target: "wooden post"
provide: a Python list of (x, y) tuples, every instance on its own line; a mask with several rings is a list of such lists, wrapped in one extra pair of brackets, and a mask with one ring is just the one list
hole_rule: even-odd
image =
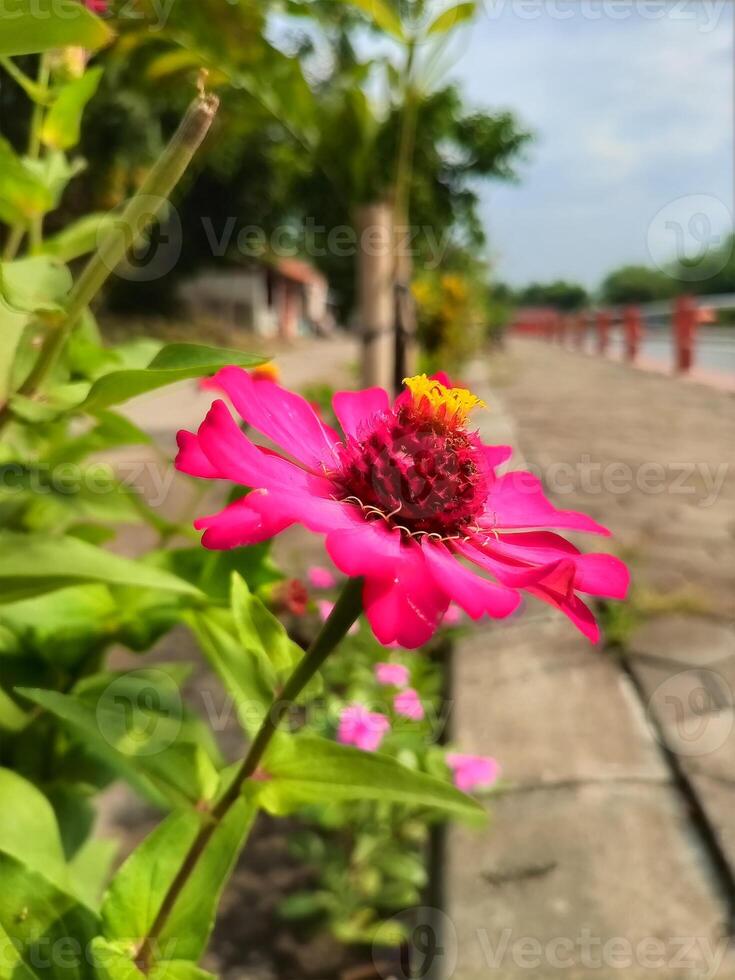
[(636, 361), (643, 332), (640, 308), (632, 305), (625, 308), (623, 315), (623, 319), (626, 349), (626, 359), (632, 363)]
[(356, 213), (356, 225), (358, 232), (357, 286), (359, 319), (363, 348), (362, 367), (362, 384), (367, 387), (378, 386), (391, 390), (394, 378), (394, 321), (395, 311), (394, 274), (395, 268), (391, 205), (385, 202), (362, 206)]
[(694, 347), (697, 318), (697, 306), (692, 296), (680, 296), (675, 299), (674, 315), (675, 371), (683, 373), (690, 371), (694, 360)]
[(598, 353), (602, 355), (606, 354), (609, 342), (609, 333), (611, 317), (608, 311), (603, 310), (599, 310), (596, 317), (597, 333), (598, 333), (597, 340)]

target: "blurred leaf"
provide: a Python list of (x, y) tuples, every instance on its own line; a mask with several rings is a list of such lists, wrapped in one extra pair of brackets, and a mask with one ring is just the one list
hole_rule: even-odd
[(130, 957), (130, 944), (123, 942), (107, 942), (99, 937), (92, 942), (92, 955), (99, 977), (103, 980), (162, 980), (218, 980), (215, 976), (203, 970), (190, 961), (182, 960), (163, 960), (156, 965), (146, 974), (140, 971)]
[(83, 407), (87, 409), (98, 409), (122, 402), (134, 397), (172, 383), (215, 373), (220, 368), (227, 365), (251, 367), (264, 363), (269, 358), (256, 355), (246, 354), (240, 351), (194, 344), (177, 343), (166, 346), (159, 351), (145, 369), (119, 370), (103, 376), (95, 382)]
[(27, 223), (34, 217), (43, 214), (52, 208), (52, 197), (44, 184), (15, 153), (8, 141), (0, 136), (0, 219), (8, 224)]
[[(109, 940), (123, 940), (148, 935), (170, 886), (210, 816), (193, 810), (171, 813), (132, 854), (116, 874), (103, 900), (102, 915), (105, 938)], [(182, 890), (157, 940), (157, 951), (165, 950), (167, 959), (196, 961), (202, 955), (212, 928), (221, 893), (250, 830), (255, 810), (252, 802), (241, 796), (213, 830), (192, 872)]]
[(264, 759), (262, 769), (270, 778), (263, 783), (259, 799), (263, 805), (280, 812), (300, 803), (317, 803), (326, 800), (371, 799), (403, 803), (417, 807), (436, 808), (478, 821), (484, 817), (484, 810), (476, 801), (457, 790), (450, 784), (406, 767), (386, 755), (365, 752), (327, 740), (311, 734), (290, 735), (278, 733)]
[(65, 262), (69, 262), (84, 255), (92, 252), (97, 248), (101, 235), (115, 225), (119, 219), (116, 213), (98, 212), (83, 216), (56, 234), (45, 239), (42, 246), (42, 251)]
[(0, 798), (3, 802), (0, 812), (0, 851), (19, 860), (30, 869), (44, 875), (48, 881), (63, 889), (68, 888), (68, 874), (60, 836), (54, 812), (46, 797), (31, 783), (9, 769), (0, 768)]
[(65, 150), (79, 143), (82, 114), (86, 105), (96, 92), (103, 72), (102, 67), (94, 67), (86, 71), (81, 77), (66, 83), (59, 91), (45, 117), (41, 131), (42, 143), (53, 149)]
[(427, 36), (446, 33), (452, 30), (460, 24), (469, 20), (474, 16), (476, 9), (476, 1), (472, 0), (472, 2), (463, 2), (449, 8), (438, 15), (429, 26), (426, 32)]
[(32, 398), (24, 395), (16, 394), (9, 399), (10, 407), (15, 417), (31, 423), (49, 422), (55, 419), (80, 405), (88, 393), (90, 386), (88, 382), (83, 381), (55, 386), (42, 394)]
[(50, 198), (50, 205), (48, 210), (53, 210), (58, 207), (64, 192), (69, 182), (85, 169), (86, 163), (80, 158), (69, 160), (61, 150), (52, 150), (37, 159), (24, 158), (24, 164), (43, 184), (47, 190)]
[(345, 0), (350, 4), (365, 13), (377, 27), (399, 40), (404, 40), (405, 36), (401, 22), (398, 16), (385, 0)]
[(72, 278), (68, 268), (56, 259), (44, 256), (36, 256), (0, 264), (0, 292), (9, 306), (17, 310), (30, 313), (42, 312), (58, 312), (62, 310), (72, 285)]
[(4, 952), (0, 960), (0, 980), (38, 980), (38, 976), (24, 961), (19, 950), (5, 930), (0, 926), (0, 948)]
[(220, 777), (205, 747), (212, 749), (211, 738), (206, 737), (198, 720), (185, 712), (177, 684), (169, 672), (157, 668), (127, 673), (94, 675), (78, 685), (73, 696), (50, 690), (19, 688), (18, 693), (49, 711), (67, 724), (84, 739), (86, 747), (114, 767), (140, 791), (170, 806), (193, 804), (214, 797)]
[(30, 321), (29, 314), (15, 310), (8, 306), (4, 299), (0, 296), (0, 335), (2, 339), (0, 346), (0, 404), (6, 400), (10, 390), (13, 365), (17, 348), (25, 328)]
[(67, 46), (80, 46), (93, 51), (110, 41), (113, 35), (109, 28), (77, 0), (4, 0), (2, 27), (0, 33), (0, 55), (7, 56), (27, 55)]
[(22, 710), (10, 696), (7, 692), (0, 688), (0, 730), (15, 732), (21, 731), (26, 725), (29, 719), (28, 714)]
[[(44, 876), (13, 857), (0, 853), (0, 939), (3, 931), (12, 942), (3, 944), (3, 955), (0, 959), (0, 977), (14, 980), (39, 975), (48, 980), (93, 980), (93, 970), (83, 953), (99, 930), (99, 924), (95, 915), (72, 895), (58, 888)], [(8, 953), (12, 962), (16, 953), (27, 969), (9, 970)], [(37, 967), (41, 950), (64, 952), (61, 956), (46, 955), (42, 960), (43, 968)]]
[(68, 866), (72, 891), (90, 908), (97, 908), (113, 862), (120, 846), (116, 841), (108, 839), (93, 839), (86, 842), (77, 852)]
[(77, 583), (97, 582), (157, 589), (193, 596), (202, 595), (193, 586), (169, 573), (117, 555), (72, 537), (52, 537), (45, 535), (20, 534), (2, 530), (0, 534), (0, 603), (14, 601)]

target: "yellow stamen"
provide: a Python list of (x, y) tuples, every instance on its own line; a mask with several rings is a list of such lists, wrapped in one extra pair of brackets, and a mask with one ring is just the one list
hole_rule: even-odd
[(404, 382), (411, 392), (415, 404), (419, 405), (424, 398), (433, 411), (438, 414), (443, 408), (444, 418), (464, 421), (472, 410), (477, 407), (486, 408), (486, 403), (465, 388), (448, 388), (437, 380), (433, 380), (423, 374), (409, 378), (405, 378)]

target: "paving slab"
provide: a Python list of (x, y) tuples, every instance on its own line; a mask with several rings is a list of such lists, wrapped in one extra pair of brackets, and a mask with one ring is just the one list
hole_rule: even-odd
[(735, 976), (706, 969), (713, 955), (724, 955), (722, 907), (680, 803), (664, 785), (593, 784), (572, 789), (546, 789), (498, 798), (492, 805), (492, 831), (479, 841), (475, 831), (454, 828), (449, 835), (448, 856), (454, 872), (448, 884), (447, 904), (450, 944), (456, 934), (457, 967), (451, 975), (455, 980), (513, 980), (530, 975), (603, 978)]
[(520, 621), (517, 627), (472, 631), (458, 644), (454, 657), (454, 686), (456, 701), (452, 715), (452, 738), (463, 751), (497, 756), (511, 785), (624, 779), (664, 781), (669, 777), (629, 681), (612, 655), (592, 647), (564, 618), (557, 617), (544, 623)]

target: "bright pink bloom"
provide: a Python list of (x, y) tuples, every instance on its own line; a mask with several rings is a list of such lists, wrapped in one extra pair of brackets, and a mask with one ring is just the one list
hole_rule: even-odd
[(500, 765), (494, 758), (453, 753), (448, 753), (445, 758), (446, 763), (453, 772), (454, 782), (457, 787), (464, 792), (469, 792), (478, 787), (488, 787), (496, 781), (500, 774)]
[(461, 621), (462, 616), (462, 612), (460, 608), (456, 603), (451, 602), (442, 620), (442, 626), (447, 627), (457, 626)]
[(337, 580), (333, 573), (327, 568), (319, 566), (311, 566), (307, 572), (307, 576), (309, 583), (313, 588), (320, 589), (330, 589), (336, 586)]
[(279, 452), (255, 445), (242, 431), (223, 401), (215, 401), (196, 434), (179, 431), (178, 469), (200, 478), (233, 481), (256, 489), (223, 510), (194, 522), (208, 548), (225, 549), (263, 542), (297, 522), (326, 537), (327, 551), (340, 572), (364, 578), (364, 611), (379, 642), (414, 648), (426, 642), (439, 626), (452, 600), (471, 617), (506, 617), (518, 607), (521, 589), (560, 609), (593, 642), (600, 635), (594, 617), (577, 593), (623, 599), (629, 582), (624, 564), (608, 554), (583, 554), (550, 527), (605, 534), (610, 533), (584, 514), (555, 508), (545, 497), (539, 480), (528, 472), (495, 473), (511, 452), (509, 447), (484, 445), (468, 425), (467, 416), (477, 399), (464, 389), (450, 389), (446, 377), (408, 379), (408, 388), (391, 405), (387, 393), (379, 388), (336, 393), (333, 404), (344, 438), (318, 417), (304, 399), (269, 380), (254, 378), (238, 367), (226, 367), (212, 381), (228, 397), (243, 419), (279, 447)]
[(107, 12), (108, 8), (107, 0), (83, 0), (84, 4), (87, 8), (87, 9), (96, 14), (103, 14)]
[(395, 712), (414, 721), (421, 721), (425, 716), (424, 708), (416, 689), (409, 688), (400, 692), (395, 696), (393, 704)]
[(404, 665), (393, 663), (382, 662), (376, 664), (374, 671), (377, 682), (382, 685), (403, 688), (408, 684), (410, 676), (409, 669)]
[(390, 727), (390, 722), (385, 716), (379, 713), (371, 712), (364, 706), (360, 704), (355, 704), (345, 707), (341, 712), (337, 735), (337, 739), (341, 744), (352, 745), (364, 751), (372, 752), (377, 750)]

